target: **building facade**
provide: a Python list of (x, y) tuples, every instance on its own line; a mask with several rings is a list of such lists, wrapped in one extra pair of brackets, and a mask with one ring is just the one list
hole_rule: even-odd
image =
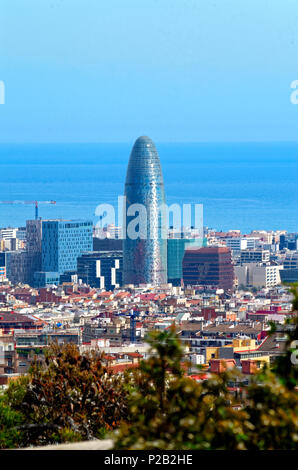
[(34, 273), (40, 271), (41, 271), (42, 257), (42, 220), (26, 220), (26, 242), (27, 264), (28, 269), (26, 282), (33, 287), (34, 284)]
[(62, 274), (68, 271), (74, 271), (77, 267), (77, 258), (84, 252), (92, 251), (93, 246), (92, 231), (93, 226), (92, 221), (76, 220), (50, 220), (42, 222), (42, 272), (48, 272)]
[(34, 275), (34, 287), (38, 288), (43, 287), (54, 285), (58, 285), (60, 282), (60, 275), (56, 272), (35, 272)]
[(122, 251), (104, 251), (100, 252), (96, 252), (86, 253), (79, 257), (77, 261), (77, 270), (78, 278), (91, 287), (95, 287), (107, 290), (112, 290), (122, 285), (123, 257)]
[(282, 270), (282, 266), (269, 265), (265, 265), (254, 263), (248, 263), (240, 266), (235, 266), (235, 274), (238, 281), (238, 286), (260, 287), (273, 287), (281, 283), (281, 279), (280, 274)]
[(205, 247), (198, 249), (189, 249), (185, 251), (183, 262), (183, 280), (185, 285), (196, 285), (211, 286), (226, 290), (232, 290), (234, 285), (234, 267), (232, 263), (230, 249), (226, 247)]
[(168, 278), (168, 282), (176, 286), (180, 285), (183, 278), (182, 264), (185, 251), (188, 248), (201, 248), (203, 243), (202, 239), (196, 238), (198, 239), (174, 238), (169, 238), (167, 241), (167, 258)]
[[(123, 244), (123, 284), (144, 284), (158, 285), (167, 283), (167, 224), (165, 206), (165, 197), (163, 177), (158, 153), (152, 140), (148, 137), (138, 137), (133, 147), (128, 164), (125, 186), (125, 198), (123, 232), (124, 237)], [(135, 230), (138, 225), (139, 231)]]
[(241, 250), (240, 255), (240, 263), (265, 263), (270, 261), (270, 254), (269, 250), (265, 250), (257, 249), (254, 250), (248, 249), (246, 250)]

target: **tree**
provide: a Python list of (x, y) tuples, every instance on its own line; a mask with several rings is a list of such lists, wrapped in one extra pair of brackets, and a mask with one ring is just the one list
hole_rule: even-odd
[[(140, 362), (140, 368), (131, 372), (132, 387), (129, 399), (129, 421), (121, 425), (120, 429), (116, 434), (116, 449), (200, 449), (225, 448), (225, 444), (232, 448), (242, 448), (241, 441), (241, 435), (243, 424), (246, 418), (245, 413), (234, 410), (232, 406), (234, 399), (228, 391), (227, 383), (231, 378), (231, 373), (212, 377), (212, 379), (200, 384), (185, 375), (185, 370), (181, 363), (183, 356), (183, 348), (173, 328), (167, 331), (154, 332), (147, 338), (151, 348), (151, 357), (147, 360)], [(229, 426), (224, 427), (227, 421)], [(223, 428), (225, 432), (223, 441)]]
[(22, 440), (22, 432), (17, 427), (22, 423), (22, 418), (21, 414), (13, 410), (6, 402), (2, 395), (0, 398), (0, 449), (18, 447)]
[(297, 392), (280, 381), (280, 375), (265, 369), (255, 376), (246, 391), (248, 396), (240, 402), (230, 393), (228, 384), (232, 381), (240, 382), (245, 378), (235, 370), (212, 376), (208, 380), (198, 383), (185, 375), (185, 370), (181, 365), (183, 349), (174, 329), (162, 332), (153, 332), (148, 339), (151, 349), (151, 358), (141, 362), (139, 369), (131, 372), (132, 385), (128, 402), (129, 408), (129, 421), (121, 424), (120, 428), (116, 433), (115, 449), (223, 449), (234, 450), (247, 449), (251, 450), (266, 449), (298, 449), (298, 407)]
[[(278, 376), (280, 381), (288, 388), (292, 390), (297, 386), (298, 374), (298, 354), (297, 356), (298, 348), (298, 283), (293, 283), (290, 288), (290, 291), (293, 295), (293, 299), (292, 310), (293, 314), (292, 318), (287, 321), (285, 325), (287, 336), (286, 349), (286, 353), (277, 358), (273, 367), (273, 371)], [(272, 325), (272, 333), (274, 333), (276, 329), (275, 325)]]
[(103, 436), (106, 432), (117, 427), (126, 415), (126, 395), (124, 382), (102, 363), (102, 355), (94, 352), (82, 355), (74, 344), (68, 344), (61, 346), (54, 344), (45, 351), (45, 364), (34, 363), (26, 379), (10, 386), (6, 394), (6, 399), (14, 411), (19, 412), (23, 417), (22, 423), (19, 427), (23, 434), (22, 446), (31, 445), (41, 445), (53, 442), (75, 441)]

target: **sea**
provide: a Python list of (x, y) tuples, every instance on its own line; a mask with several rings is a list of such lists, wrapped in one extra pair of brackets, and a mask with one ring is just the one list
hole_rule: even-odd
[[(162, 167), (167, 204), (203, 204), (204, 226), (224, 231), (237, 229), (244, 233), (248, 233), (252, 230), (286, 230), (290, 232), (298, 232), (298, 143), (277, 143), (156, 143)], [(34, 219), (34, 205), (19, 203), (13, 204), (1, 203), (5, 201), (46, 201), (55, 200), (56, 204), (39, 204), (39, 216), (43, 218), (90, 219), (97, 223), (96, 207), (101, 204), (112, 204), (117, 211), (118, 197), (123, 195), (127, 165), (133, 142), (120, 144), (101, 143), (91, 144), (0, 144), (0, 227), (12, 227), (25, 226), (26, 219)]]

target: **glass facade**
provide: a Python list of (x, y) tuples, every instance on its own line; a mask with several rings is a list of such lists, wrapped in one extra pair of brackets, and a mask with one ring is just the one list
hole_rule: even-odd
[(123, 251), (103, 251), (101, 252), (96, 252), (86, 253), (79, 257), (77, 261), (77, 270), (78, 278), (91, 287), (103, 288), (101, 289), (111, 290), (122, 285)]
[(190, 285), (212, 286), (226, 290), (232, 290), (234, 283), (234, 267), (232, 263), (231, 252), (229, 248), (225, 247), (205, 247), (207, 248), (193, 249), (186, 250), (183, 260), (183, 278), (185, 286)]
[(53, 272), (61, 274), (67, 271), (77, 270), (77, 258), (84, 252), (92, 251), (93, 245), (93, 237), (92, 233), (93, 225), (91, 221), (78, 221), (53, 220), (42, 222), (42, 272)]
[(168, 282), (174, 285), (180, 285), (182, 280), (183, 276), (182, 264), (185, 251), (188, 247), (191, 248), (201, 248), (204, 244), (203, 240), (198, 238), (199, 239), (173, 238), (169, 238), (168, 241), (167, 255), (168, 277)]
[(59, 284), (60, 278), (58, 273), (54, 272), (35, 272), (34, 275), (34, 287), (39, 288), (44, 287), (55, 284)]
[(41, 271), (41, 264), (42, 242), (42, 220), (27, 220), (26, 225), (27, 240), (26, 247), (28, 267), (27, 279), (27, 283), (32, 286), (34, 283), (34, 273), (40, 271)]
[[(125, 187), (125, 194), (126, 200), (124, 210), (123, 266), (123, 283), (137, 285), (142, 283), (156, 285), (167, 283), (167, 233), (166, 218), (164, 209), (165, 197), (163, 177), (158, 153), (152, 140), (148, 137), (138, 137), (133, 147), (128, 164)], [(145, 230), (143, 223), (138, 237), (132, 239), (130, 229), (139, 213), (127, 215), (133, 204), (141, 204), (146, 210), (146, 219)]]

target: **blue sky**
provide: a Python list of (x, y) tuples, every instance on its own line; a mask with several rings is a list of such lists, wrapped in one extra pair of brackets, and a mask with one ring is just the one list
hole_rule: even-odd
[(0, 106), (0, 142), (130, 142), (140, 135), (149, 135), (156, 141), (298, 141), (298, 107), (290, 103), (291, 82), (298, 79), (298, 0), (25, 0), (1, 0), (0, 25), (0, 78), (5, 84), (5, 104)]

